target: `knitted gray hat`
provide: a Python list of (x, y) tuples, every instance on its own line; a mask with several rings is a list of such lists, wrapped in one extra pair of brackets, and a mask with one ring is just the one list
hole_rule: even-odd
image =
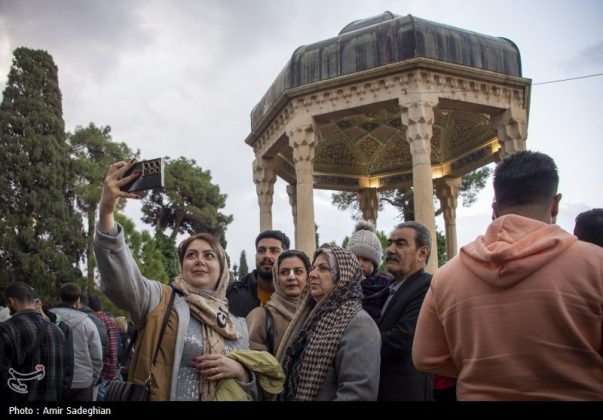
[(350, 239), (347, 245), (347, 250), (348, 250), (358, 257), (363, 257), (372, 261), (377, 269), (381, 263), (383, 254), (382, 246), (379, 239), (375, 233), (375, 227), (367, 221), (361, 221), (356, 225), (355, 230)]

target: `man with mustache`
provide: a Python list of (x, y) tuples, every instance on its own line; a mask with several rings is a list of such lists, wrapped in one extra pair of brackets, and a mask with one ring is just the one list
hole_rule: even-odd
[(243, 278), (230, 284), (227, 290), (226, 295), (229, 302), (229, 308), (231, 313), (238, 317), (246, 317), (249, 312), (256, 307), (266, 304), (274, 291), (272, 280), (272, 268), (279, 255), (284, 251), (289, 249), (290, 241), (288, 237), (282, 232), (278, 230), (267, 230), (259, 234), (255, 241), (256, 249), (256, 269)]
[(424, 298), (429, 288), (432, 275), (423, 271), (430, 256), (431, 244), (431, 232), (420, 223), (410, 221), (399, 224), (389, 236), (386, 252), (386, 268), (393, 275), (394, 280), (390, 287), (389, 296), (384, 305), (378, 324), (382, 337), (380, 383), (378, 401), (386, 401), (433, 400), (433, 375), (417, 371), (412, 361), (412, 347), (418, 315)]

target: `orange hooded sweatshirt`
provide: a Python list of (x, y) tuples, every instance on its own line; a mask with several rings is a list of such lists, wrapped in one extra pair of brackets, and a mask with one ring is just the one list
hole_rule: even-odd
[(559, 227), (516, 215), (506, 215), (492, 222), (484, 235), (462, 248), (459, 254), (440, 269), (433, 278), (419, 316), (413, 344), (413, 360), (418, 370), (458, 378), (457, 397), (461, 400), (603, 400), (603, 248), (579, 240)]

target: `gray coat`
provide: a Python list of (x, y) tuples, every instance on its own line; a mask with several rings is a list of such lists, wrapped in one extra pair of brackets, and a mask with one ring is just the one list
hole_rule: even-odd
[(74, 368), (71, 389), (80, 389), (87, 388), (98, 383), (103, 365), (102, 348), (98, 329), (86, 313), (70, 308), (58, 307), (50, 310), (53, 313), (60, 316), (70, 329), (73, 338), (74, 364)]
[(316, 401), (376, 401), (378, 396), (381, 355), (381, 338), (379, 330), (374, 321), (366, 311), (360, 310), (350, 321), (340, 341), (334, 361), (329, 370), (323, 384), (316, 397)]
[[(94, 240), (94, 250), (99, 271), (101, 275), (101, 288), (114, 304), (128, 312), (134, 324), (140, 327), (144, 324), (147, 314), (160, 303), (163, 291), (162, 284), (157, 281), (147, 279), (142, 276), (136, 263), (132, 257), (130, 251), (125, 242), (122, 225), (116, 224), (117, 230), (116, 236), (103, 233), (97, 229)], [(177, 379), (184, 345), (184, 341), (190, 321), (190, 310), (188, 304), (183, 296), (177, 294), (174, 303), (174, 308), (178, 316), (178, 326), (170, 392), (170, 400), (176, 400)], [(234, 318), (236, 328), (241, 338), (234, 342), (224, 341), (227, 347), (248, 349), (248, 335), (245, 320), (240, 318)]]

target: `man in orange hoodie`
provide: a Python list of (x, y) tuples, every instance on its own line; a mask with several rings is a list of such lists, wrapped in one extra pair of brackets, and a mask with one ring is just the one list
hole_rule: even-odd
[(433, 278), (419, 315), (412, 352), (415, 366), (420, 370), (457, 378), (457, 398), (461, 400), (603, 400), (603, 248), (581, 241), (555, 224), (561, 195), (557, 193), (558, 177), (556, 165), (549, 156), (537, 152), (523, 151), (508, 157), (499, 164), (494, 173), (495, 201), (493, 205), (495, 219), (488, 227), (486, 233), (461, 249), (459, 254), (439, 270)]

